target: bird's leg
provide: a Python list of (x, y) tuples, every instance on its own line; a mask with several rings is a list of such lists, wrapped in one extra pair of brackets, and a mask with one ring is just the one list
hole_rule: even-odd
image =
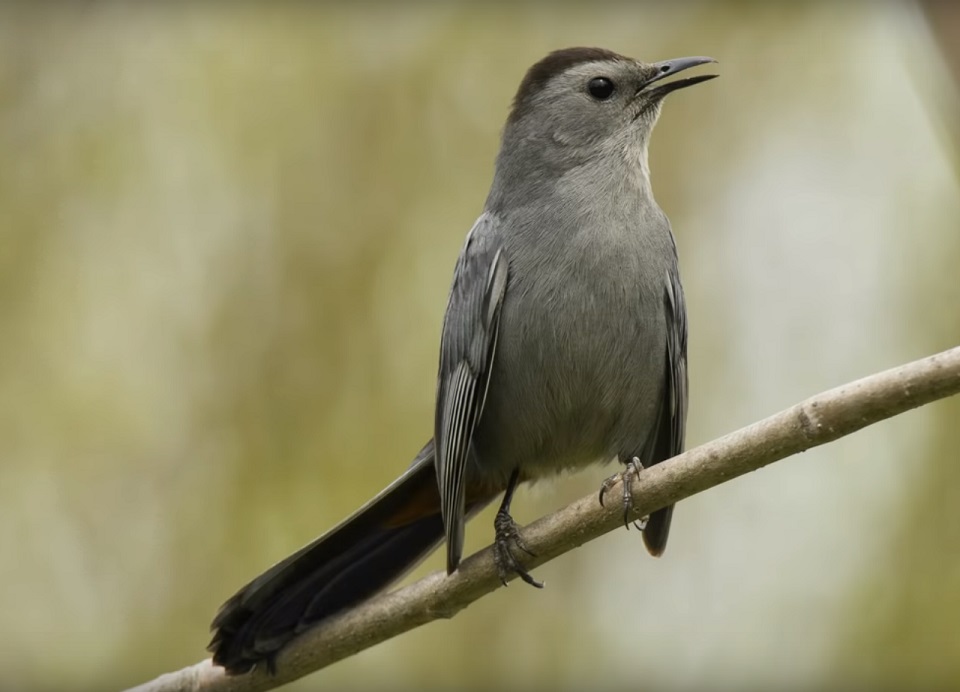
[(514, 492), (519, 482), (519, 469), (515, 469), (512, 473), (501, 504), (496, 515), (494, 524), (495, 528), (494, 557), (500, 580), (503, 584), (507, 585), (507, 578), (511, 572), (516, 574), (525, 582), (537, 588), (542, 588), (543, 584), (532, 577), (517, 560), (513, 554), (512, 547), (516, 547), (529, 555), (535, 555), (525, 544), (519, 534), (519, 528), (509, 512)]
[[(603, 481), (599, 493), (599, 504), (604, 505), (604, 495), (619, 482), (622, 482), (622, 499), (624, 524), (629, 529), (630, 523), (628, 518), (633, 506), (633, 502), (631, 490), (632, 484), (635, 479), (644, 468), (638, 457), (634, 457), (626, 463), (623, 471), (616, 473)], [(641, 531), (645, 528), (648, 517), (643, 517), (633, 525)]]

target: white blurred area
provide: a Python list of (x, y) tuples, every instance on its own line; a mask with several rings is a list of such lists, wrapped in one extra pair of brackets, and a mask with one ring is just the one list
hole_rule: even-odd
[[(484, 199), (508, 102), (526, 67), (554, 47), (595, 44), (650, 60), (702, 53), (719, 58), (721, 79), (670, 98), (650, 152), (655, 189), (677, 235), (691, 324), (690, 446), (712, 439), (836, 385), (957, 344), (960, 254), (958, 169), (931, 108), (953, 89), (918, 14), (907, 3), (705, 3), (530, 6), (170, 5), (93, 4), (0, 10), (0, 386), (0, 679), (15, 689), (102, 689), (128, 686), (201, 659), (214, 610), (242, 583), (351, 512), (399, 473), (430, 433), (439, 327), (455, 255)], [(541, 593), (516, 584), (485, 598), (449, 622), (434, 623), (291, 685), (289, 689), (541, 688), (726, 689), (817, 688), (856, 682), (960, 682), (960, 669), (947, 662), (958, 645), (928, 633), (945, 604), (918, 594), (960, 593), (957, 556), (937, 574), (897, 563), (918, 505), (957, 502), (958, 490), (927, 500), (930, 479), (960, 459), (958, 433), (939, 404), (908, 414), (688, 499), (678, 507), (669, 549), (661, 560), (648, 559), (635, 532), (618, 531), (536, 571), (549, 585)], [(880, 631), (905, 597), (931, 615), (905, 621), (898, 631), (945, 665), (918, 679), (886, 659), (882, 645), (860, 633)], [(587, 473), (521, 491), (514, 507), (525, 522), (595, 489), (604, 473)], [(471, 550), (490, 542), (489, 512), (467, 527)]]

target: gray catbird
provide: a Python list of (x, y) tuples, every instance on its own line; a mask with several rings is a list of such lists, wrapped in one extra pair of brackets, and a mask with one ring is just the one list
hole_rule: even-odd
[[(652, 197), (647, 155), (649, 139), (666, 94), (713, 78), (712, 74), (665, 82), (660, 80), (713, 59), (698, 56), (646, 64), (600, 48), (557, 50), (530, 68), (521, 83), (504, 130), (490, 194), (457, 260), (442, 330), (434, 436), (400, 478), (341, 524), (252, 581), (225, 603), (213, 622), (212, 659), (231, 673), (244, 673), (262, 661), (272, 671), (276, 654), (295, 634), (387, 587), (446, 540), (448, 573), (456, 569), (461, 559), (465, 521), (503, 492), (504, 498), (495, 519), (495, 557), (502, 581), (512, 572), (539, 587), (517, 559), (524, 547), (509, 511), (515, 487), (522, 482), (616, 458), (626, 465), (623, 472), (604, 482), (601, 494), (622, 479), (625, 517), (629, 507), (629, 485), (636, 472), (682, 452), (687, 408), (686, 316), (675, 245), (668, 219)], [(665, 549), (673, 509), (669, 506), (652, 513), (642, 535), (648, 551), (657, 556)]]

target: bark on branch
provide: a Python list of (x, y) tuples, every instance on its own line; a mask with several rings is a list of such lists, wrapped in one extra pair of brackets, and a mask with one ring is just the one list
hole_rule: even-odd
[[(960, 346), (949, 350), (821, 393), (777, 414), (691, 450), (643, 472), (633, 487), (635, 516), (641, 516), (789, 456), (843, 437), (864, 427), (950, 395), (960, 393)], [(437, 572), (395, 592), (383, 594), (326, 622), (296, 639), (277, 657), (278, 673), (274, 678), (259, 670), (249, 675), (229, 677), (207, 660), (134, 688), (138, 692), (202, 691), (243, 692), (273, 689), (433, 620), (450, 617), (500, 585), (489, 547), (465, 560), (458, 571), (449, 577)], [(594, 492), (570, 505), (529, 525), (521, 532), (525, 541), (538, 556), (525, 562), (530, 567), (538, 566), (623, 525), (622, 511), (619, 501), (600, 506)]]

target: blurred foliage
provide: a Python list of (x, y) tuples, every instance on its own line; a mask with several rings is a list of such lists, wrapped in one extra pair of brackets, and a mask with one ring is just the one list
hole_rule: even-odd
[[(960, 561), (951, 546), (960, 545), (960, 522), (956, 510), (957, 489), (960, 485), (960, 455), (955, 424), (960, 418), (960, 398), (955, 397), (939, 405), (928, 429), (928, 454), (937, 461), (905, 499), (905, 514), (892, 523), (888, 549), (876, 561), (862, 588), (851, 597), (841, 631), (845, 633), (845, 643), (837, 651), (837, 669), (860, 683), (876, 688), (908, 686), (917, 689), (950, 689), (960, 685), (960, 644), (954, 614), (960, 612)], [(960, 105), (960, 6), (939, 0), (921, 2), (933, 37), (954, 82), (952, 89), (946, 80), (927, 82), (933, 121), (943, 126), (943, 143), (951, 155), (955, 177), (960, 182), (960, 129), (957, 118)], [(931, 262), (931, 272), (913, 279), (903, 307), (921, 306), (917, 318), (904, 320), (904, 328), (914, 330), (934, 351), (946, 343), (960, 343), (960, 320), (939, 318), (947, 305), (956, 307), (960, 291), (954, 291), (951, 300), (941, 294), (941, 276), (955, 276), (955, 261), (960, 255), (960, 231), (954, 218), (954, 232), (941, 239), (939, 262)], [(943, 296), (938, 300), (929, 300), (929, 296)]]
[[(430, 434), (439, 328), (454, 258), (484, 199), (505, 113), (524, 68), (553, 48), (591, 43), (650, 60), (702, 53), (720, 58), (722, 79), (668, 103), (651, 154), (657, 197), (676, 227), (691, 314), (691, 443), (697, 444), (834, 384), (958, 343), (958, 170), (928, 114), (942, 105), (933, 43), (908, 6), (891, 3), (715, 3), (658, 4), (386, 4), (5, 4), (0, 11), (0, 578), (0, 663), (11, 689), (109, 689), (133, 684), (200, 659), (215, 608), (241, 584), (352, 511), (396, 476)], [(332, 667), (290, 689), (639, 686), (812, 687), (851, 682), (960, 686), (955, 618), (960, 590), (957, 402), (949, 400), (684, 502), (665, 559), (647, 560), (635, 534), (613, 534), (539, 570), (549, 588), (500, 590), (449, 622), (433, 624)], [(517, 519), (528, 520), (594, 488), (605, 470), (521, 491)], [(483, 547), (491, 537), (489, 511), (469, 526), (468, 550)], [(434, 556), (416, 574), (441, 566)]]

